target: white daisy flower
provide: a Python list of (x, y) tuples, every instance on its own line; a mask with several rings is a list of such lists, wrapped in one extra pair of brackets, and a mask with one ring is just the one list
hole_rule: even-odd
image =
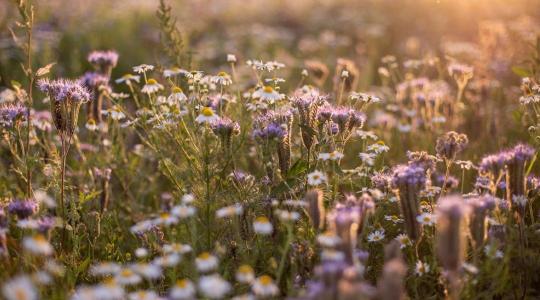
[(217, 210), (216, 213), (216, 217), (219, 218), (226, 218), (231, 217), (237, 215), (241, 215), (243, 212), (243, 208), (241, 204), (238, 203), (233, 205), (224, 207)]
[(11, 279), (4, 283), (2, 288), (2, 292), (4, 296), (7, 300), (35, 300), (39, 299), (38, 292), (36, 288), (30, 279), (26, 276), (21, 275)]
[(256, 300), (256, 297), (254, 295), (250, 294), (243, 294), (241, 295), (235, 296), (230, 299), (232, 300)]
[(294, 211), (280, 210), (279, 209), (275, 211), (275, 212), (279, 219), (283, 222), (293, 222), (299, 219), (300, 218), (300, 214), (298, 212)]
[(131, 269), (140, 275), (149, 280), (153, 280), (157, 279), (161, 277), (163, 272), (161, 267), (159, 265), (146, 263), (136, 263), (131, 266)]
[(141, 90), (142, 93), (151, 94), (152, 94), (164, 89), (164, 86), (159, 83), (154, 79), (150, 78), (152, 79), (148, 79), (146, 84), (145, 84)]
[(140, 290), (128, 294), (128, 299), (131, 300), (157, 300), (162, 299), (155, 291), (149, 290)]
[(171, 213), (181, 219), (184, 219), (192, 216), (195, 215), (196, 211), (196, 208), (192, 206), (188, 205), (181, 204), (181, 205), (174, 206), (171, 210)]
[(318, 155), (318, 159), (321, 160), (325, 161), (329, 160), (336, 161), (342, 159), (344, 156), (344, 154), (340, 152), (336, 151), (332, 151), (334, 152), (326, 153), (321, 153)]
[(32, 281), (40, 285), (48, 285), (52, 283), (53, 282), (53, 278), (48, 272), (44, 271), (37, 271), (32, 274), (31, 273), (31, 277)]
[(217, 120), (219, 120), (219, 116), (215, 114), (214, 110), (210, 107), (203, 107), (200, 112), (200, 114), (196, 117), (195, 121), (199, 123), (211, 123)]
[(124, 119), (126, 116), (118, 105), (114, 105), (114, 106), (107, 110), (102, 110), (102, 114), (110, 116), (111, 119), (118, 121)]
[(120, 83), (126, 83), (127, 85), (131, 85), (132, 81), (139, 83), (140, 81), (140, 76), (136, 75), (128, 74), (126, 74), (119, 78), (114, 81), (119, 84)]
[(363, 140), (369, 139), (373, 140), (377, 140), (378, 138), (378, 136), (371, 131), (364, 131), (360, 129), (356, 130), (356, 136)]
[(377, 143), (369, 145), (367, 148), (367, 151), (373, 152), (376, 154), (380, 154), (386, 152), (387, 152), (391, 149), (389, 147), (382, 142), (377, 142)]
[(181, 202), (184, 204), (190, 204), (194, 202), (195, 200), (195, 196), (193, 194), (189, 193), (188, 194), (184, 194), (181, 199)]
[(160, 257), (156, 257), (153, 261), (153, 263), (159, 265), (163, 267), (173, 267), (177, 265), (180, 261), (182, 257), (178, 254), (174, 253), (171, 254), (165, 255)]
[(183, 74), (190, 73), (185, 70), (181, 69), (177, 67), (174, 67), (170, 69), (166, 69), (163, 71), (163, 75), (166, 79), (167, 78), (179, 75), (179, 74)]
[(220, 299), (226, 296), (231, 290), (231, 284), (225, 280), (218, 274), (214, 274), (212, 275), (203, 276), (199, 279), (198, 286), (201, 293), (206, 297), (212, 299)]
[(154, 69), (154, 65), (142, 64), (134, 67), (133, 66), (133, 71), (139, 74), (144, 73), (148, 71), (150, 71)]
[(124, 268), (120, 270), (120, 271), (115, 274), (114, 279), (115, 282), (121, 285), (135, 285), (141, 282), (142, 280), (141, 276), (136, 273), (130, 268)]
[(148, 249), (140, 247), (135, 250), (134, 253), (137, 258), (142, 258), (147, 257), (149, 253)]
[(194, 284), (188, 279), (181, 279), (176, 281), (175, 285), (169, 290), (169, 297), (174, 300), (194, 299), (195, 293), (196, 292)]
[(237, 60), (235, 55), (231, 54), (227, 54), (227, 62), (231, 63), (235, 63)]
[(188, 99), (186, 95), (184, 94), (183, 90), (179, 87), (175, 86), (172, 90), (172, 93), (169, 95), (167, 99), (168, 103), (172, 103), (177, 104), (185, 103)]
[(396, 215), (386, 215), (384, 216), (385, 220), (390, 221), (394, 224), (404, 223), (404, 220), (400, 218)]
[(381, 101), (381, 99), (376, 96), (358, 92), (351, 92), (349, 99), (353, 100), (354, 101), (360, 101), (366, 103), (377, 103)]
[(321, 246), (326, 247), (333, 248), (337, 246), (341, 242), (341, 238), (337, 236), (334, 232), (330, 231), (327, 231), (317, 236), (317, 241)]
[(203, 252), (196, 257), (195, 261), (197, 269), (200, 272), (208, 272), (213, 270), (217, 268), (219, 262), (217, 257), (213, 255), (208, 252)]
[(116, 263), (112, 262), (102, 262), (91, 266), (91, 267), (89, 272), (94, 276), (109, 276), (117, 273), (121, 271), (121, 266)]
[(252, 96), (253, 98), (270, 103), (271, 104), (283, 99), (286, 96), (275, 91), (271, 86), (265, 86), (261, 88), (260, 88), (253, 93)]
[(248, 283), (252, 282), (255, 278), (254, 270), (251, 266), (247, 265), (244, 264), (239, 267), (235, 274), (235, 277), (238, 282), (243, 283)]
[(253, 228), (255, 233), (262, 235), (268, 235), (272, 233), (273, 231), (273, 226), (266, 216), (261, 216), (256, 218), (253, 224)]
[(385, 237), (385, 235), (384, 230), (375, 230), (375, 231), (368, 234), (367, 239), (368, 242), (377, 242), (382, 241)]
[(308, 184), (312, 186), (316, 186), (324, 183), (327, 181), (327, 177), (326, 176), (323, 172), (317, 170), (307, 175), (308, 179)]
[(177, 217), (169, 213), (165, 212), (162, 213), (158, 216), (160, 217), (155, 218), (153, 221), (155, 225), (163, 225), (167, 226), (175, 224), (179, 223), (177, 222), (179, 221)]
[(298, 208), (306, 207), (309, 205), (305, 200), (301, 200), (287, 199), (282, 202), (283, 205), (293, 207), (300, 207)]
[(428, 213), (422, 213), (416, 217), (416, 219), (420, 224), (430, 226), (434, 224), (436, 220), (436, 219), (435, 215)]
[(165, 244), (162, 249), (163, 253), (168, 254), (174, 253), (177, 254), (184, 254), (188, 253), (192, 251), (192, 247), (190, 245), (178, 243), (173, 243), (171, 244)]
[(90, 119), (86, 122), (85, 127), (85, 128), (89, 130), (90, 131), (95, 131), (99, 128), (94, 119)]
[(151, 220), (143, 220), (130, 227), (130, 231), (135, 234), (141, 234), (146, 232), (152, 229), (155, 225), (153, 221)]
[(399, 242), (400, 246), (400, 249), (403, 249), (407, 247), (412, 245), (412, 242), (410, 238), (405, 234), (400, 234), (394, 239)]
[(96, 299), (111, 300), (121, 300), (125, 299), (125, 291), (123, 287), (120, 283), (113, 279), (109, 279), (104, 282), (98, 285), (95, 289)]
[(31, 237), (26, 237), (24, 238), (22, 243), (25, 250), (33, 254), (38, 255), (45, 255), (47, 256), (53, 254), (54, 250), (52, 246), (42, 234), (37, 234)]
[(97, 290), (95, 287), (85, 286), (79, 286), (70, 298), (70, 300), (93, 300), (98, 299), (98, 295)]
[(214, 83), (224, 86), (228, 86), (232, 84), (232, 80), (229, 74), (223, 71), (220, 72), (216, 75), (218, 76), (213, 76), (211, 80)]
[(373, 166), (375, 162), (376, 155), (372, 153), (367, 153), (361, 152), (363, 153), (359, 153), (359, 156), (363, 163), (364, 163), (369, 166)]
[(429, 273), (430, 269), (430, 265), (421, 261), (417, 261), (416, 263), (415, 270), (415, 274), (419, 276)]
[(267, 275), (263, 275), (259, 277), (252, 283), (252, 290), (255, 295), (262, 297), (268, 297), (275, 296), (279, 293), (279, 289), (270, 276)]

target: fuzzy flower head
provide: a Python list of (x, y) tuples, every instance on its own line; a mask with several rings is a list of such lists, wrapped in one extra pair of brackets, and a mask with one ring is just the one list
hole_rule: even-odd
[(117, 52), (113, 50), (108, 50), (106, 51), (92, 51), (88, 56), (87, 60), (91, 64), (98, 70), (105, 72), (115, 67), (116, 67), (118, 60), (119, 56)]
[(23, 200), (14, 200), (8, 205), (7, 209), (10, 214), (14, 214), (15, 215), (20, 219), (25, 219), (33, 215), (38, 211), (39, 207), (39, 203), (36, 201), (32, 199), (25, 199)]
[(453, 161), (456, 157), (456, 155), (462, 151), (466, 147), (468, 143), (468, 137), (464, 134), (460, 134), (454, 131), (450, 131), (445, 134), (437, 139), (436, 148), (437, 155), (447, 160)]
[(0, 106), (0, 127), (8, 128), (12, 127), (16, 124), (20, 124), (25, 121), (28, 115), (28, 110), (24, 106), (19, 103), (2, 103)]

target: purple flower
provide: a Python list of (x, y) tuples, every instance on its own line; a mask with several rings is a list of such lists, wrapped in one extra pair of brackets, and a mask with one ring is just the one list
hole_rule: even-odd
[(20, 219), (25, 219), (35, 214), (38, 210), (39, 206), (37, 202), (32, 199), (23, 199), (25, 200), (16, 199), (11, 202), (8, 206), (8, 212), (11, 214), (15, 214)]
[(211, 128), (214, 133), (215, 134), (221, 137), (224, 137), (229, 138), (233, 135), (236, 135), (240, 133), (240, 127), (238, 123), (226, 117), (223, 117), (211, 123)]
[(38, 86), (41, 91), (48, 94), (51, 98), (51, 101), (60, 102), (68, 101), (81, 102), (86, 102), (90, 100), (90, 92), (78, 81), (71, 80), (67, 79), (60, 79), (51, 81), (47, 79), (42, 79), (38, 81)]
[(415, 165), (398, 165), (394, 170), (393, 174), (392, 185), (397, 188), (401, 186), (408, 186), (413, 187), (418, 190), (420, 190), (424, 188), (426, 180), (426, 171), (422, 167)]
[(96, 72), (86, 72), (79, 80), (83, 86), (90, 90), (95, 90), (99, 89), (99, 87), (108, 85), (109, 79), (108, 77)]
[(38, 226), (37, 230), (41, 233), (45, 234), (49, 232), (56, 224), (55, 218), (54, 217), (47, 216), (40, 218), (38, 221)]
[(106, 51), (92, 51), (88, 56), (88, 61), (97, 68), (103, 71), (109, 70), (113, 68), (117, 65), (118, 59), (119, 56), (117, 52), (112, 50)]
[(0, 126), (5, 127), (11, 127), (15, 123), (19, 121), (24, 121), (28, 115), (28, 111), (26, 107), (18, 103), (13, 104), (11, 103), (0, 104)]

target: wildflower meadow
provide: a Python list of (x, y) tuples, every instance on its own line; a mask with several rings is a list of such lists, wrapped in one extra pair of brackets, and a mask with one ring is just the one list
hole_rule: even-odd
[(540, 299), (540, 168), (537, 160), (540, 143), (540, 0), (301, 0), (295, 1), (263, 0), (0, 0), (0, 300), (65, 299), (75, 300), (282, 299), (314, 300), (477, 299)]

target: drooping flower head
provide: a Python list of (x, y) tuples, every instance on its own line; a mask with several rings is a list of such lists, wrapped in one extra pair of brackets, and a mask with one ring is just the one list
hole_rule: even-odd
[(117, 52), (112, 50), (106, 51), (92, 51), (88, 56), (88, 62), (92, 64), (95, 68), (103, 74), (109, 76), (111, 69), (117, 65), (118, 59), (119, 56)]

